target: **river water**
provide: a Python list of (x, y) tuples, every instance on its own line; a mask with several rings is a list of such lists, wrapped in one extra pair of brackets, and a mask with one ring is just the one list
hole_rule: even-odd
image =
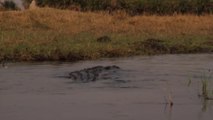
[[(0, 119), (3, 120), (142, 120), (140, 119), (149, 120), (212, 120), (213, 116), (213, 101), (209, 100), (205, 100), (200, 97), (202, 85), (200, 81), (204, 79), (208, 80), (208, 92), (211, 97), (213, 93), (212, 85), (213, 69), (213, 54), (195, 54), (193, 55), (171, 55), (149, 56), (145, 56), (122, 58), (104, 59), (92, 61), (67, 62), (63, 63), (57, 62), (33, 63), (7, 63), (8, 68), (0, 68)], [(112, 80), (106, 80), (87, 83), (72, 83), (70, 79), (61, 76), (67, 76), (69, 72), (96, 66), (99, 65), (118, 65), (121, 69), (118, 76), (121, 82), (115, 82)], [(173, 106), (169, 106), (171, 102), (173, 102)]]

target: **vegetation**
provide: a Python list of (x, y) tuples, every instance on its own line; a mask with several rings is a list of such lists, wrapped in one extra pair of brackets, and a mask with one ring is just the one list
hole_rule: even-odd
[[(16, 5), (13, 1), (5, 0), (7, 1), (5, 1), (1, 3), (1, 0), (0, 2), (0, 6), (1, 4), (0, 9), (5, 10), (17, 10), (18, 9)], [(2, 5), (2, 9), (1, 7)]]
[(204, 76), (204, 77), (201, 82), (202, 82), (202, 91), (201, 95), (198, 95), (204, 98), (204, 100), (213, 100), (212, 96), (211, 98), (212, 93), (210, 91), (212, 90), (209, 90), (209, 84), (211, 79), (211, 75), (207, 76)]
[[(68, 60), (72, 61), (76, 60), (95, 59), (103, 57), (117, 57), (121, 56), (144, 55), (176, 53), (192, 53), (213, 52), (213, 15), (205, 15), (201, 16), (191, 15), (183, 15), (163, 16), (151, 15), (136, 16), (132, 17), (124, 12), (117, 12), (116, 14), (110, 15), (104, 12), (81, 12), (65, 10), (61, 10), (48, 8), (41, 8), (41, 9), (18, 11), (8, 11), (0, 12), (0, 60), (29, 60), (37, 61), (40, 60)], [(103, 37), (108, 39), (107, 42), (101, 42), (96, 39)]]
[[(181, 14), (188, 13), (200, 14), (207, 13), (213, 13), (213, 1), (211, 0), (37, 0), (37, 4), (40, 6), (48, 6), (57, 8), (70, 9), (74, 9), (78, 8), (78, 10), (87, 11), (94, 11), (105, 10), (111, 12), (119, 10), (123, 10), (132, 15), (143, 14), (162, 14), (160, 15), (167, 14), (172, 14), (176, 13), (178, 14), (183, 13)], [(24, 2), (29, 4), (32, 0), (24, 0), (26, 1)]]

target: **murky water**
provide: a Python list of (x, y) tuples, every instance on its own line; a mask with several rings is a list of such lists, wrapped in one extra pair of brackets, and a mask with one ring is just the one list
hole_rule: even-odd
[[(82, 61), (74, 63), (9, 63), (7, 69), (0, 68), (0, 119), (3, 120), (142, 120), (140, 119), (149, 120), (212, 120), (213, 116), (213, 101), (205, 101), (198, 97), (201, 92), (201, 80), (206, 77), (209, 81), (209, 94), (212, 95), (212, 78), (208, 76), (213, 76), (213, 54), (198, 54), (196, 55), (172, 55), (137, 57), (113, 59), (106, 59), (95, 61)], [(103, 80), (87, 83), (71, 83), (69, 79), (60, 76), (67, 76), (69, 72), (95, 66), (99, 65), (116, 65), (122, 68), (118, 75), (120, 82), (115, 82), (112, 80)], [(174, 105), (170, 108), (169, 101), (173, 101)]]

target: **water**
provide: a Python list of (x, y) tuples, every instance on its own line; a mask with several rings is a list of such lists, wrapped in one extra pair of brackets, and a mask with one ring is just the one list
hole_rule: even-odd
[[(94, 61), (83, 61), (72, 63), (9, 63), (7, 69), (0, 68), (0, 119), (3, 120), (142, 120), (152, 120), (156, 119), (161, 120), (212, 120), (213, 116), (213, 101), (206, 101), (197, 96), (201, 93), (201, 80), (206, 77), (209, 81), (209, 91), (211, 95), (213, 70), (213, 54), (196, 54), (194, 55), (172, 55), (136, 57), (127, 58), (105, 59)], [(114, 80), (101, 80), (96, 82), (84, 83), (71, 83), (69, 79), (60, 76), (67, 76), (69, 72), (83, 69), (85, 68), (97, 66), (98, 65), (116, 65), (122, 68), (118, 74), (119, 80), (124, 82), (114, 82)], [(175, 104), (172, 107), (168, 104), (170, 100)]]

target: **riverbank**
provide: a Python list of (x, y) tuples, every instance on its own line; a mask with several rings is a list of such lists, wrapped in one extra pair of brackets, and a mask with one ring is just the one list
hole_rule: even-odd
[(161, 16), (154, 15), (148, 16), (130, 16), (123, 12), (118, 12), (110, 15), (104, 12), (81, 12), (65, 10), (60, 10), (48, 8), (41, 8), (36, 10), (16, 11), (8, 11), (0, 12), (0, 60), (27, 61), (64, 60), (70, 61), (90, 59), (96, 59), (104, 57), (114, 57), (140, 55), (184, 53), (209, 53), (213, 52), (213, 15), (204, 15), (200, 16), (192, 15), (183, 15)]

